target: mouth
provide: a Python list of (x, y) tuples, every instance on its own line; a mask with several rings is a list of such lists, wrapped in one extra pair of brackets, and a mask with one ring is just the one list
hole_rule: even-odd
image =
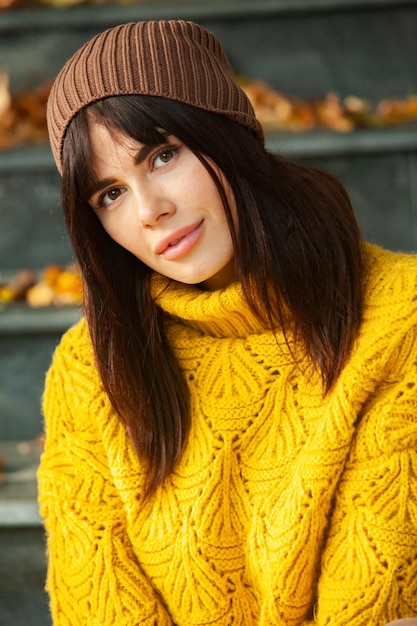
[(200, 221), (189, 226), (174, 231), (164, 238), (157, 242), (155, 249), (155, 253), (169, 260), (173, 260), (182, 256), (183, 256), (191, 250), (199, 239), (202, 233), (204, 220), (200, 220)]

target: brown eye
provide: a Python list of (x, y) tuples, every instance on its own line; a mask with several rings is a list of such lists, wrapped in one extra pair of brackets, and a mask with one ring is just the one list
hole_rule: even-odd
[(108, 190), (103, 193), (99, 200), (98, 204), (98, 208), (109, 207), (123, 195), (126, 191), (126, 189), (121, 187), (116, 187)]
[(173, 151), (171, 150), (164, 150), (164, 151), (160, 153), (160, 159), (165, 163), (169, 162), (171, 159), (173, 155)]
[(154, 161), (154, 167), (157, 168), (167, 164), (168, 163), (172, 160), (176, 151), (175, 149), (171, 148), (165, 148), (156, 154)]
[(120, 189), (116, 188), (117, 189), (112, 189), (108, 191), (105, 195), (105, 198), (106, 196), (108, 200), (113, 201), (117, 199), (121, 194), (121, 193)]

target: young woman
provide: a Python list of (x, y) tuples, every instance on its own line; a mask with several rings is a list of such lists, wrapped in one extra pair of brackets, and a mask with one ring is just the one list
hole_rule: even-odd
[(48, 120), (52, 148), (62, 179), (62, 202), (67, 225), (85, 284), (85, 317), (64, 335), (48, 374), (44, 398), (46, 442), (39, 472), (39, 497), (48, 537), (48, 587), (54, 624), (71, 626), (198, 625), (328, 625), (382, 626), (395, 619), (417, 616), (417, 258), (396, 254), (362, 242), (348, 197), (341, 184), (330, 175), (270, 154), (265, 148), (262, 130), (215, 37), (200, 26), (183, 20), (125, 24), (98, 35), (73, 56), (58, 75), (49, 99)]

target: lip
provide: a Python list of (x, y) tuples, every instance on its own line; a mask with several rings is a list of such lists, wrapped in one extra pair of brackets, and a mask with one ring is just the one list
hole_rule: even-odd
[[(185, 254), (196, 244), (199, 239), (203, 229), (203, 219), (193, 224), (173, 231), (167, 236), (159, 240), (156, 244), (154, 250), (155, 254), (161, 255), (168, 260), (173, 260)], [(173, 241), (178, 241), (174, 245), (170, 245)]]

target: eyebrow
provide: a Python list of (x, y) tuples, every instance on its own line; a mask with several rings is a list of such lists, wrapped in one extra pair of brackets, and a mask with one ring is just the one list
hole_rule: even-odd
[(109, 186), (116, 184), (117, 180), (113, 178), (107, 178), (96, 182), (91, 188), (89, 192), (89, 200), (90, 202), (93, 197), (93, 196)]
[(151, 144), (144, 144), (139, 150), (135, 156), (134, 159), (135, 163), (138, 165), (144, 161), (147, 157), (150, 152), (154, 149), (157, 144), (149, 145)]

